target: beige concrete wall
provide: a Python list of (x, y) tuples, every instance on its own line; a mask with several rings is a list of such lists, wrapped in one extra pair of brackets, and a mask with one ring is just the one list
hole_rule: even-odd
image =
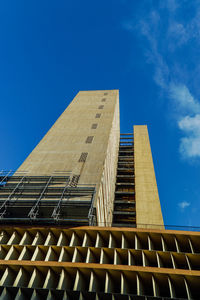
[(97, 201), (96, 208), (97, 206), (97, 218), (99, 226), (111, 226), (112, 224), (113, 212), (113, 208), (115, 188), (116, 176), (117, 170), (118, 154), (120, 134), (119, 125), (119, 105), (116, 105), (111, 129), (109, 139), (107, 150), (106, 157), (104, 165), (102, 169), (102, 175), (98, 190)]
[[(117, 163), (117, 156), (120, 130), (119, 127), (119, 94), (118, 90), (110, 90), (108, 91), (82, 91), (78, 93), (74, 99), (48, 132), (19, 168), (18, 171), (28, 171), (27, 175), (53, 175), (56, 171), (63, 172), (70, 171), (72, 175), (80, 175), (79, 184), (94, 184), (97, 188), (95, 203), (96, 206), (97, 198), (100, 202), (102, 219), (101, 217), (98, 222), (105, 223), (108, 218), (111, 214), (112, 201), (114, 196), (113, 187), (115, 180), (115, 171)], [(78, 162), (82, 152), (89, 153), (85, 162)], [(88, 136), (93, 136), (93, 143), (85, 143)], [(99, 195), (100, 184), (103, 184), (102, 196)], [(97, 124), (97, 128), (92, 130), (92, 124)], [(109, 174), (109, 178), (105, 179), (104, 175)], [(96, 118), (96, 114), (101, 114), (100, 118)], [(103, 110), (99, 107), (103, 105)], [(109, 161), (105, 159), (109, 156)], [(111, 167), (115, 169), (111, 172)]]
[(136, 218), (137, 228), (151, 228), (160, 229), (164, 228), (164, 226), (160, 203), (157, 186), (152, 157), (147, 127), (145, 124), (141, 126), (134, 126), (134, 154), (135, 176), (135, 182), (136, 204)]

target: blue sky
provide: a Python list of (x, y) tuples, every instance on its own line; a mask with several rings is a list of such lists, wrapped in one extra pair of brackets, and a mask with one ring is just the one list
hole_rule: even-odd
[(0, 99), (1, 103), (0, 114), (1, 145), (0, 150), (0, 169), (13, 170), (19, 166), (63, 111), (79, 90), (112, 89), (120, 89), (120, 106), (121, 132), (132, 132), (132, 124), (147, 124), (149, 132), (165, 225), (200, 226), (200, 107), (200, 1), (171, 0), (99, 1), (53, 1), (49, 0), (37, 1), (8, 0), (0, 2)]

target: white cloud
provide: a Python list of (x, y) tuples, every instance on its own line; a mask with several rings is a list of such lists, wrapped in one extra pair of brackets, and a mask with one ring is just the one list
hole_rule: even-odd
[(169, 97), (173, 100), (177, 110), (181, 113), (196, 113), (200, 112), (200, 104), (192, 95), (186, 85), (181, 84), (177, 84), (171, 83), (169, 86)]
[[(136, 33), (147, 42), (146, 50), (144, 46), (144, 52), (147, 63), (151, 64), (154, 68), (153, 78), (156, 85), (160, 87), (170, 100), (171, 110), (175, 109), (175, 120), (177, 127), (182, 131), (182, 136), (179, 149), (181, 156), (188, 159), (193, 158), (200, 158), (200, 126), (199, 122), (200, 110), (200, 103), (183, 82), (186, 82), (186, 78), (194, 77), (194, 81), (199, 76), (200, 72), (193, 76), (199, 65), (196, 60), (190, 62), (194, 62), (195, 70), (191, 71), (191, 63), (187, 73), (187, 58), (183, 61), (179, 61), (179, 57), (175, 52), (175, 60), (171, 60), (172, 52), (169, 57), (166, 55), (169, 50), (175, 50), (188, 44), (189, 40), (193, 39), (198, 49), (200, 42), (200, 1), (193, 2), (193, 16), (191, 13), (191, 18), (177, 18), (177, 12), (182, 6), (181, 2), (177, 0), (160, 0), (158, 4), (148, 11), (142, 13), (142, 17), (129, 19), (129, 22), (125, 23), (124, 28), (133, 34)], [(191, 52), (192, 56), (196, 57), (196, 53)], [(163, 21), (164, 12), (165, 16)]]
[(189, 133), (191, 133), (195, 136), (199, 136), (200, 134), (200, 114), (197, 114), (193, 117), (187, 116), (180, 120), (178, 124), (180, 129), (185, 131)]
[(168, 67), (159, 51), (158, 50), (158, 44), (157, 42), (158, 38), (156, 32), (157, 32), (159, 28), (160, 16), (158, 12), (154, 10), (152, 10), (149, 15), (148, 15), (143, 19), (139, 20), (136, 24), (134, 20), (135, 19), (124, 22), (123, 23), (123, 28), (133, 34), (137, 31), (142, 36), (145, 38), (149, 45), (145, 50), (145, 53), (144, 53), (147, 63), (151, 64), (155, 67), (155, 71), (153, 77), (153, 78), (156, 83), (156, 84), (162, 88), (166, 88), (167, 77), (168, 77), (169, 72)]
[(164, 89), (166, 89), (167, 88), (166, 83), (168, 81), (167, 79), (169, 74), (169, 70), (167, 65), (160, 54), (158, 53), (157, 53), (156, 57), (157, 61), (157, 65), (156, 63), (155, 68), (154, 80), (158, 86), (159, 86)]
[(178, 47), (182, 46), (187, 43), (187, 42), (192, 40), (199, 45), (200, 43), (200, 1), (194, 1), (193, 4), (193, 9), (195, 10), (195, 14), (194, 15), (191, 19), (187, 18), (187, 22), (184, 18), (181, 22), (177, 22), (175, 17), (173, 15), (169, 16), (169, 24), (167, 32), (167, 37), (168, 41), (169, 49), (174, 50)]
[(159, 22), (160, 18), (159, 14), (154, 11), (150, 13), (150, 18), (147, 19), (149, 20), (142, 20), (139, 24), (140, 31), (142, 35), (146, 38), (149, 43), (149, 45), (148, 49), (145, 53), (146, 57), (148, 63), (154, 65), (155, 70), (153, 78), (156, 84), (162, 88), (163, 89), (165, 89), (168, 81), (169, 70), (167, 65), (162, 56), (158, 50), (158, 45), (157, 40), (158, 40), (156, 32), (159, 27)]
[(190, 29), (184, 27), (184, 25), (173, 20), (170, 20), (169, 25), (168, 32), (169, 44), (169, 48), (170, 50), (174, 50), (178, 47), (176, 46), (181, 46), (184, 44), (191, 38)]
[(179, 207), (183, 210), (187, 207), (191, 205), (191, 203), (184, 201), (179, 203), (178, 202)]
[(191, 158), (195, 158), (199, 157), (200, 159), (200, 136), (198, 137), (186, 137), (181, 139), (180, 142), (180, 147), (179, 149), (182, 156), (182, 157), (186, 159)]
[(200, 114), (197, 114), (193, 117), (187, 116), (181, 119), (178, 123), (179, 128), (185, 133), (186, 137), (183, 137), (180, 142), (180, 152), (184, 158), (191, 158), (200, 157)]

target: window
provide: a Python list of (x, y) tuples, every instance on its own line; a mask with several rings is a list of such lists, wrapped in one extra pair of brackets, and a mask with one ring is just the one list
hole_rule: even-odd
[(88, 136), (85, 142), (86, 143), (92, 143), (94, 136)]
[(106, 98), (102, 98), (101, 102), (105, 102), (106, 100)]
[(106, 93), (105, 91), (104, 95), (108, 95), (107, 91)]
[(78, 183), (80, 176), (81, 175), (73, 175), (72, 180), (71, 178), (70, 186), (72, 187), (76, 187)]
[(96, 114), (95, 118), (100, 118), (101, 114)]
[(98, 124), (94, 123), (93, 125), (92, 123), (91, 129), (96, 129)]
[(79, 162), (85, 162), (87, 157), (88, 153), (84, 152), (82, 153), (81, 154), (81, 155), (79, 159)]
[(101, 105), (97, 108), (99, 109), (103, 109), (104, 107), (104, 105)]

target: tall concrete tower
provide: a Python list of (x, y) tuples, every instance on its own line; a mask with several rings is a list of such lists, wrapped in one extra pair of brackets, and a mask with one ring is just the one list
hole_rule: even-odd
[(21, 166), (17, 171), (31, 175), (39, 175), (50, 176), (67, 173), (70, 175), (70, 181), (73, 186), (79, 184), (80, 187), (86, 187), (95, 186), (95, 193), (93, 201), (94, 207), (96, 211), (95, 216), (96, 222), (100, 225), (106, 226), (112, 223), (112, 211), (114, 196), (119, 140), (120, 136), (119, 119), (119, 94), (116, 89), (111, 91), (90, 91), (79, 92), (71, 103)]
[(122, 299), (199, 299), (200, 291), (199, 285), (200, 273), (199, 255), (200, 251), (200, 233), (169, 230), (165, 231), (158, 193), (148, 133), (146, 126), (134, 126), (133, 132), (120, 134), (119, 123), (119, 90), (107, 90), (105, 91), (89, 91), (79, 92), (72, 102), (16, 172), (0, 172), (0, 299), (92, 299), (96, 300), (105, 299), (117, 300)]

